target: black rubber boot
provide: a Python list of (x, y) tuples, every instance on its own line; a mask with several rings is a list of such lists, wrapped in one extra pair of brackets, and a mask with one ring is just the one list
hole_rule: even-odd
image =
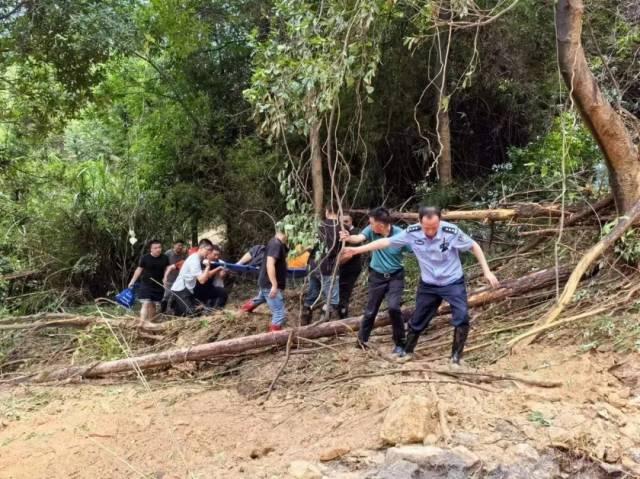
[(452, 347), (451, 362), (454, 364), (460, 364), (460, 361), (462, 358), (464, 348), (468, 335), (470, 328), (468, 324), (463, 326), (457, 327), (454, 330), (454, 337)]
[(168, 305), (168, 301), (166, 300), (162, 300), (160, 304), (160, 311), (163, 315), (164, 314), (167, 312)]
[(312, 309), (309, 307), (304, 306), (300, 318), (300, 325), (302, 326), (306, 326), (312, 323)]
[(404, 350), (406, 354), (413, 354), (419, 338), (420, 334), (415, 332), (410, 329), (407, 335), (407, 338), (405, 342)]

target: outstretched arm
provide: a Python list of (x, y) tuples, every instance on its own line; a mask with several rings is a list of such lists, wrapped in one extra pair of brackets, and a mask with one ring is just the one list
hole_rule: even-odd
[(484, 254), (481, 248), (478, 243), (474, 241), (471, 248), (471, 251), (476, 258), (482, 269), (485, 278), (493, 288), (499, 288), (500, 284), (497, 278), (491, 271), (487, 262)]
[(237, 264), (243, 265), (244, 264), (248, 264), (252, 259), (251, 253), (247, 252), (237, 261)]
[(362, 243), (366, 241), (366, 236), (362, 234), (350, 235), (347, 231), (343, 230), (341, 231), (340, 232), (340, 240), (350, 244), (358, 244)]
[(385, 249), (391, 245), (391, 240), (388, 238), (382, 238), (362, 246), (354, 247), (347, 247), (343, 249), (346, 255), (355, 255), (378, 250)]

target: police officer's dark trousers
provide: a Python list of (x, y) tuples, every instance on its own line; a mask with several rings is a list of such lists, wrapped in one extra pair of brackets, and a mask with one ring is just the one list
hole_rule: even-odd
[(454, 349), (458, 348), (461, 356), (469, 326), (467, 295), (464, 278), (460, 278), (452, 283), (442, 286), (428, 284), (421, 281), (418, 287), (416, 298), (416, 307), (413, 315), (409, 323), (409, 331), (405, 350), (408, 354), (413, 352), (419, 336), (428, 327), (443, 299), (451, 306), (452, 316), (451, 324), (456, 328), (454, 338)]
[(393, 340), (396, 345), (403, 347), (405, 340), (405, 329), (402, 317), (401, 310), (402, 295), (404, 290), (404, 270), (401, 269), (395, 272), (383, 274), (371, 269), (369, 273), (368, 294), (368, 298), (359, 334), (359, 341), (366, 344), (368, 342), (374, 323), (382, 302), (386, 295), (387, 300), (389, 317), (391, 321)]

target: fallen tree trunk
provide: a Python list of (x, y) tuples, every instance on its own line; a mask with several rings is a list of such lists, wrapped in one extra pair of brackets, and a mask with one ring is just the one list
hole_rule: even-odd
[[(554, 236), (560, 233), (561, 229), (557, 228), (551, 228), (547, 229), (542, 229), (520, 232), (516, 233), (519, 237), (542, 236)], [(562, 230), (563, 232), (572, 231), (583, 231), (587, 229), (594, 230), (599, 230), (599, 225), (595, 224), (593, 225), (567, 226), (563, 227)]]
[(576, 266), (568, 280), (562, 294), (553, 308), (542, 318), (535, 324), (531, 331), (527, 332), (512, 339), (508, 344), (511, 348), (521, 341), (526, 345), (534, 341), (539, 334), (545, 327), (557, 319), (564, 309), (566, 305), (570, 303), (580, 280), (591, 264), (615, 243), (640, 217), (640, 201), (638, 201), (619, 221), (609, 234), (608, 234), (586, 252)]
[[(361, 317), (351, 318), (271, 333), (265, 333), (209, 343), (131, 358), (102, 362), (89, 366), (74, 366), (42, 373), (31, 377), (20, 378), (14, 382), (28, 381), (37, 382), (45, 382), (75, 378), (94, 378), (110, 374), (164, 367), (189, 361), (200, 361), (272, 346), (281, 346), (286, 344), (290, 337), (293, 344), (299, 339), (313, 339), (336, 336), (355, 332), (360, 328)], [(472, 293), (468, 300), (470, 307), (477, 306), (504, 299), (554, 284), (557, 276), (563, 281), (570, 275), (571, 267), (564, 266), (557, 269), (553, 268), (537, 271), (513, 280), (504, 281), (498, 289), (483, 288)], [(381, 327), (390, 324), (387, 315), (383, 314), (377, 318), (374, 327)], [(407, 308), (402, 311), (405, 321), (409, 319), (413, 312), (413, 308)], [(439, 315), (449, 311), (449, 305), (439, 308)]]
[(47, 320), (52, 320), (67, 319), (76, 317), (78, 315), (67, 313), (57, 313), (45, 312), (31, 315), (21, 316), (12, 316), (4, 317), (0, 319), (0, 324), (9, 323), (27, 323), (36, 321)]
[(17, 272), (5, 275), (0, 275), (0, 281), (12, 281), (20, 279), (24, 279), (32, 277), (38, 274), (42, 273), (42, 270), (31, 270), (25, 271)]
[(45, 321), (23, 322), (4, 324), (0, 324), (0, 331), (27, 330), (35, 331), (46, 328), (62, 328), (66, 327), (75, 328), (85, 328), (90, 326), (109, 323), (111, 326), (129, 329), (142, 329), (155, 332), (164, 332), (167, 328), (167, 323), (147, 323), (142, 327), (139, 326), (139, 321), (135, 318), (112, 318), (108, 319), (97, 316), (76, 316), (78, 315)]
[(592, 215), (596, 215), (601, 210), (610, 206), (614, 205), (614, 200), (613, 195), (608, 195), (603, 198), (597, 201), (593, 204), (589, 205), (585, 208), (571, 215), (565, 222), (565, 226), (572, 226), (584, 219)]
[[(514, 219), (551, 217), (559, 219), (562, 215), (562, 210), (560, 206), (554, 204), (542, 205), (535, 203), (519, 203), (509, 207), (492, 209), (465, 210), (443, 211), (442, 220), (465, 220), (480, 221), (484, 220), (499, 221)], [(608, 195), (588, 207), (577, 211), (572, 211), (576, 208), (565, 208), (566, 226), (571, 226), (584, 219), (613, 204), (613, 195)], [(418, 222), (418, 213), (412, 212), (391, 212), (393, 219)], [(356, 215), (367, 215), (369, 211), (362, 209), (352, 209), (347, 212)]]
[[(5, 324), (0, 324), (0, 332), (3, 331), (19, 330), (23, 329), (36, 330), (48, 327), (75, 327), (82, 328), (93, 324), (97, 324), (100, 320), (99, 318), (89, 317), (82, 317), (78, 316), (76, 317), (64, 318), (47, 321), (25, 322), (21, 322)], [(117, 323), (115, 319), (113, 323)], [(118, 325), (121, 322), (117, 321)]]
[[(521, 203), (508, 208), (470, 210), (443, 211), (442, 219), (447, 221), (454, 220), (472, 220), (479, 221), (484, 220), (499, 221), (503, 221), (511, 219), (524, 218), (557, 217), (562, 216), (562, 209), (557, 205), (541, 205), (534, 203)], [(399, 220), (413, 221), (418, 222), (418, 213), (410, 212), (391, 212), (392, 218)], [(369, 211), (360, 209), (347, 210), (349, 213), (357, 215), (367, 215)]]

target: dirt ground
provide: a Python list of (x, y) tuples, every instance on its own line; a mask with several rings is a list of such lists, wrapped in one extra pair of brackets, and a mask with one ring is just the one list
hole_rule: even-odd
[[(435, 364), (420, 360), (402, 365), (394, 364), (379, 355), (357, 351), (347, 341), (313, 354), (292, 354), (281, 383), (268, 400), (252, 398), (272, 381), (284, 360), (284, 351), (255, 361), (228, 381), (200, 374), (191, 379), (150, 378), (146, 381), (96, 381), (60, 386), (3, 386), (0, 390), (0, 478), (25, 478), (271, 478), (286, 477), (289, 464), (295, 460), (319, 461), (341, 455), (340, 459), (323, 463), (325, 477), (364, 477), (369, 461), (383, 445), (379, 433), (388, 407), (401, 395), (412, 394), (432, 397), (428, 384), (405, 381), (425, 379), (423, 372), (389, 373), (399, 368), (414, 369)], [(502, 460), (513, 444), (527, 443), (539, 450), (554, 447), (588, 455), (594, 462), (636, 465), (629, 455), (640, 446), (640, 396), (636, 396), (638, 355), (596, 351), (582, 352), (573, 347), (533, 347), (524, 355), (507, 356), (481, 370), (502, 373), (516, 373), (533, 379), (562, 381), (562, 387), (544, 388), (513, 381), (493, 381), (482, 386), (494, 391), (490, 392), (457, 383), (435, 383), (437, 394), (443, 405), (454, 443), (463, 444), (487, 461)], [(443, 437), (437, 429), (430, 440), (442, 445)], [(449, 377), (429, 374), (429, 379), (458, 381)]]

